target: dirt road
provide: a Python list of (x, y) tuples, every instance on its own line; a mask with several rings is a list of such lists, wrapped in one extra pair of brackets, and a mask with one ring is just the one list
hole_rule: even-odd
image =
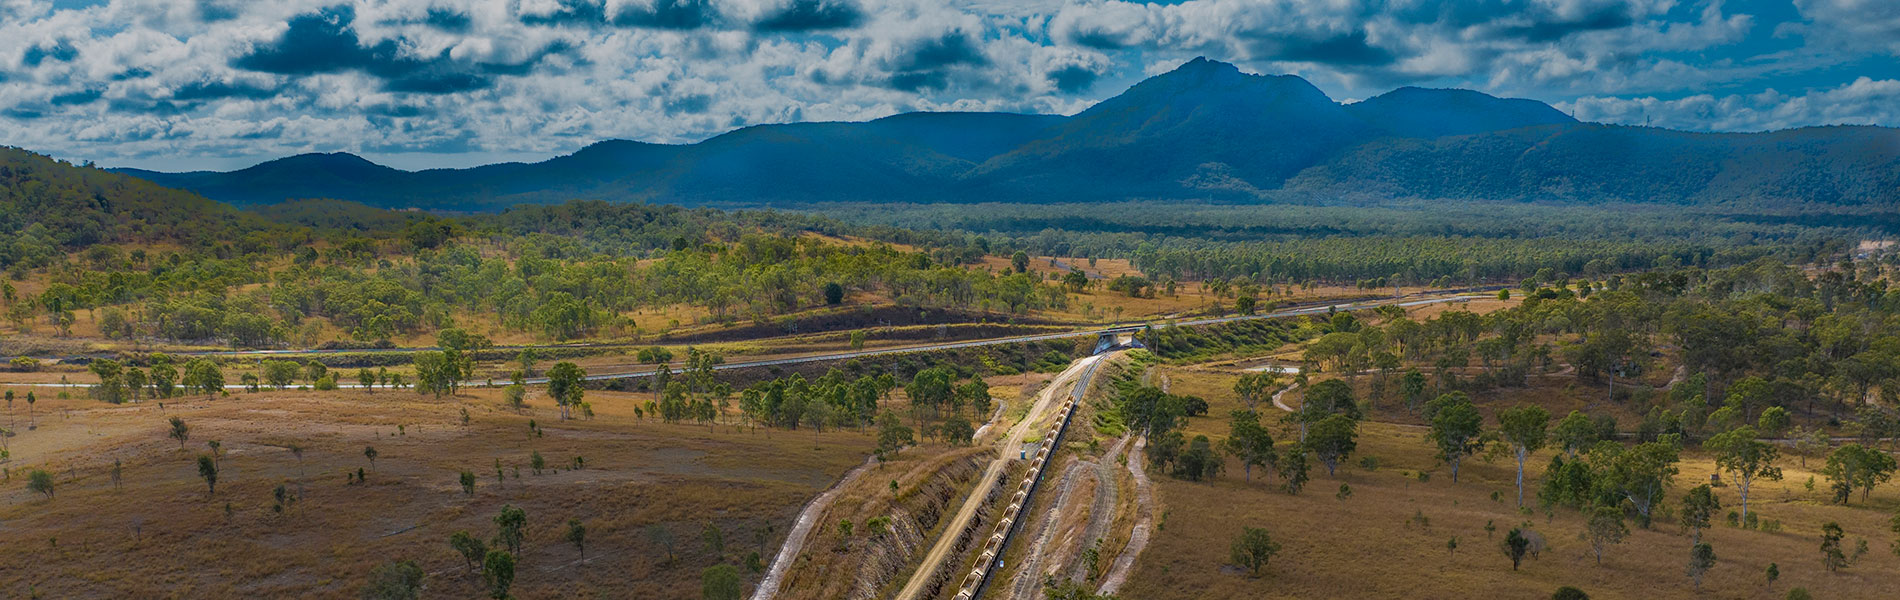
[(957, 533), (966, 529), (1012, 459), (1009, 454), (1022, 444), (1026, 435), (1038, 430), (1034, 425), (1049, 414), (1051, 407), (1057, 404), (1058, 393), (1073, 382), (1075, 386), (1087, 386), (1085, 373), (1092, 373), (1091, 366), (1104, 358), (1102, 354), (1079, 359), (1055, 378), (1044, 388), (1022, 420), (1011, 430), (1001, 446), (998, 456), (990, 463), (966, 500), (956, 513), (906, 584), (896, 596), (896, 600), (918, 600), (928, 582), (954, 549)]

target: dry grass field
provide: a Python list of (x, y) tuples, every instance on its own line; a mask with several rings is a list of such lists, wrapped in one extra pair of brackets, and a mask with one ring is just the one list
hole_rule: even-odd
[[(1792, 587), (1804, 587), (1818, 598), (1887, 598), (1900, 588), (1900, 557), (1889, 551), (1888, 521), (1900, 508), (1900, 485), (1883, 485), (1865, 503), (1857, 497), (1851, 506), (1826, 504), (1824, 479), (1812, 493), (1803, 486), (1821, 461), (1802, 468), (1793, 457), (1783, 458), (1784, 480), (1757, 482), (1750, 508), (1782, 524), (1779, 532), (1744, 530), (1719, 524), (1704, 534), (1719, 558), (1698, 592), (1685, 574), (1690, 540), (1672, 518), (1660, 518), (1650, 531), (1635, 527), (1626, 541), (1609, 549), (1599, 567), (1582, 539), (1583, 519), (1570, 509), (1520, 514), (1513, 503), (1515, 466), (1508, 457), (1467, 461), (1458, 483), (1436, 459), (1419, 426), (1374, 422), (1362, 426), (1358, 453), (1331, 478), (1318, 463), (1306, 492), (1294, 497), (1278, 489), (1279, 479), (1243, 481), (1237, 463), (1212, 482), (1196, 483), (1157, 476), (1163, 520), (1123, 596), (1148, 600), (1179, 598), (1544, 598), (1561, 585), (1579, 586), (1594, 598), (1782, 598)], [(1265, 527), (1284, 548), (1259, 578), (1250, 577), (1229, 565), (1228, 548), (1242, 526)], [(1176, 393), (1204, 394), (1216, 416), (1238, 407), (1227, 375), (1177, 370), (1169, 373)], [(1866, 539), (1871, 551), (1851, 568), (1831, 574), (1824, 569), (1819, 551), (1821, 524), (1836, 520), (1846, 529), (1849, 553), (1857, 540)], [(1549, 548), (1514, 572), (1498, 545), (1507, 530), (1525, 523), (1548, 539)], [(1693, 448), (1686, 452), (1668, 502), (1674, 505), (1688, 486), (1707, 481), (1715, 466), (1707, 455)], [(1540, 402), (1549, 397), (1552, 411), (1569, 409), (1562, 389), (1535, 389), (1503, 399), (1478, 397), (1488, 416), (1499, 402)], [(1186, 434), (1225, 438), (1224, 418), (1192, 418)], [(1554, 451), (1544, 450), (1528, 460), (1527, 486), (1533, 490)], [(1733, 486), (1716, 490), (1725, 512), (1740, 505)], [(1771, 563), (1779, 566), (1780, 580), (1770, 584), (1763, 573)], [(1377, 457), (1376, 471), (1359, 466), (1360, 456)], [(1350, 498), (1337, 497), (1342, 483), (1351, 487)], [(1454, 536), (1459, 541), (1455, 553), (1446, 547)], [(1292, 436), (1276, 433), (1283, 445)]]
[[(42, 399), (37, 408), (39, 429), (27, 431), (23, 403), (0, 512), (0, 598), (124, 597), (167, 598), (354, 597), (370, 568), (386, 560), (413, 559), (429, 573), (427, 597), (481, 597), (479, 580), (446, 543), (456, 529), (492, 538), (494, 517), (505, 503), (521, 507), (527, 514), (526, 544), (515, 587), (516, 597), (696, 598), (701, 569), (721, 561), (737, 565), (755, 550), (769, 559), (800, 505), (866, 457), (875, 441), (864, 431), (744, 432), (733, 426), (673, 425), (633, 417), (633, 406), (650, 395), (591, 392), (596, 419), (561, 422), (547, 399), (532, 395), (527, 413), (507, 412), (492, 389), (437, 400), (405, 391), (270, 392), (112, 406), (85, 399)], [(210, 496), (194, 462), (214, 439), (222, 445), (217, 493)], [(54, 471), (58, 487), (51, 498), (24, 490), (28, 467)], [(587, 527), (586, 558), (563, 538), (570, 517)], [(274, 511), (273, 489), (282, 483), (302, 497), (281, 515)], [(177, 416), (192, 428), (185, 446), (167, 436), (167, 419)], [(724, 550), (716, 555), (702, 535), (710, 524), (723, 532)], [(464, 495), (456, 478), (463, 468), (477, 475), (475, 493)], [(537, 476), (529, 463), (536, 451), (548, 466)], [(362, 468), (367, 483), (346, 483), (346, 474)], [(372, 466), (363, 451), (370, 445), (380, 453)], [(531, 418), (544, 433), (530, 437)], [(287, 448), (302, 446), (301, 461)], [(506, 481), (496, 481), (498, 460)]]

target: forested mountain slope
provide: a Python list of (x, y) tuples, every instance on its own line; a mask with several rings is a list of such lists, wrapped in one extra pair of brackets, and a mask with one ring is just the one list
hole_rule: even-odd
[(103, 242), (174, 242), (188, 244), (210, 241), (238, 242), (244, 233), (269, 228), (264, 220), (191, 193), (162, 187), (138, 178), (84, 166), (74, 165), (17, 148), (0, 147), (0, 269), (18, 264), (41, 266), (68, 251)]
[(1900, 130), (1880, 127), (1823, 127), (1763, 133), (1711, 134), (1577, 122), (1543, 102), (1497, 98), (1473, 91), (1406, 88), (1343, 106), (1298, 76), (1247, 75), (1230, 64), (1198, 58), (1072, 116), (983, 113), (908, 113), (862, 123), (802, 123), (751, 126), (685, 146), (609, 140), (548, 161), (410, 172), (390, 169), (344, 153), (293, 156), (232, 172), (163, 173), (128, 169), (121, 171), (239, 205), (315, 197), (352, 200), (383, 207), (494, 211), (518, 203), (556, 203), (576, 198), (685, 204), (758, 204), (796, 206), (825, 201), (1066, 203), (1147, 199), (1284, 200), (1320, 201), (1407, 198), (1462, 200), (1732, 204), (1777, 208), (1831, 205), (1891, 207), (1900, 199)]

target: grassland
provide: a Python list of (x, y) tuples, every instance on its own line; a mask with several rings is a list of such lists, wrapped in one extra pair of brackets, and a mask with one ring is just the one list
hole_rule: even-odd
[[(1361, 430), (1357, 455), (1332, 478), (1317, 466), (1305, 493), (1289, 496), (1256, 470), (1253, 482), (1242, 481), (1238, 464), (1230, 463), (1224, 475), (1205, 483), (1158, 477), (1162, 526), (1140, 561), (1123, 597), (1162, 600), (1173, 598), (1465, 598), (1469, 597), (1538, 598), (1565, 584), (1582, 588), (1594, 598), (1782, 598), (1791, 587), (1803, 587), (1819, 598), (1876, 598), (1900, 587), (1900, 557), (1888, 551), (1888, 520), (1900, 507), (1900, 486), (1882, 486), (1867, 500), (1844, 506), (1826, 503), (1824, 480), (1811, 492), (1804, 485), (1821, 463), (1812, 459), (1804, 469), (1793, 457), (1783, 459), (1784, 480), (1757, 482), (1750, 507), (1782, 527), (1774, 533), (1719, 525), (1704, 533), (1719, 558), (1698, 592), (1684, 572), (1691, 539), (1667, 516), (1607, 551), (1601, 566), (1595, 563), (1587, 543), (1579, 539), (1584, 520), (1573, 510), (1519, 512), (1513, 503), (1515, 466), (1507, 457), (1467, 462), (1457, 483), (1433, 456), (1422, 427), (1376, 414)], [(1265, 527), (1284, 548), (1260, 577), (1250, 577), (1229, 564), (1228, 547), (1241, 526)], [(1209, 400), (1212, 416), (1240, 407), (1230, 390), (1234, 374), (1195, 369), (1166, 370), (1175, 392), (1201, 395)], [(1542, 378), (1533, 388), (1475, 398), (1486, 413), (1522, 402), (1545, 404), (1557, 412), (1586, 402), (1560, 378)], [(1857, 539), (1867, 539), (1872, 551), (1851, 568), (1831, 573), (1824, 569), (1819, 551), (1821, 524), (1838, 521), (1848, 533), (1849, 553)], [(1550, 547), (1515, 572), (1498, 548), (1505, 530), (1524, 524), (1544, 535)], [(1710, 457), (1693, 447), (1686, 452), (1669, 499), (1673, 504), (1688, 486), (1707, 481), (1715, 468)], [(1186, 435), (1226, 436), (1224, 419), (1190, 419)], [(1531, 456), (1526, 482), (1534, 486), (1554, 451), (1546, 450)], [(1740, 503), (1732, 487), (1716, 489), (1725, 511)], [(1764, 574), (1771, 563), (1778, 567), (1780, 579), (1770, 584)], [(1357, 465), (1358, 457), (1376, 457), (1376, 470)], [(1351, 488), (1350, 498), (1338, 498), (1342, 484)], [(1455, 552), (1446, 547), (1452, 537), (1459, 541)], [(1284, 446), (1292, 435), (1275, 433)]]
[[(13, 409), (20, 414), (0, 517), (0, 597), (288, 597), (353, 598), (372, 565), (389, 560), (414, 560), (429, 573), (428, 594), (435, 597), (477, 597), (480, 583), (447, 544), (450, 533), (464, 529), (486, 539), (496, 531), (492, 519), (505, 503), (525, 509), (527, 541), (515, 588), (517, 597), (695, 597), (701, 569), (719, 562), (738, 564), (752, 551), (769, 557), (798, 507), (867, 455), (874, 441), (868, 432), (743, 431), (731, 425), (674, 425), (634, 418), (633, 407), (651, 395), (590, 392), (596, 418), (561, 422), (549, 401), (536, 396), (523, 414), (502, 409), (498, 393), (481, 390), (438, 400), (408, 392), (349, 391), (236, 393), (221, 399), (186, 398), (113, 406), (90, 400), (45, 398), (35, 406), (39, 428), (27, 431), (24, 401)], [(217, 494), (210, 495), (194, 464), (212, 439), (221, 442)], [(57, 491), (49, 498), (23, 489), (24, 463), (54, 472)], [(562, 539), (570, 517), (588, 529), (585, 557)], [(273, 488), (281, 484), (300, 499), (281, 514), (274, 510)], [(181, 417), (192, 429), (185, 443), (166, 437), (168, 418)], [(702, 534), (710, 525), (723, 532), (724, 552), (713, 552)], [(478, 475), (474, 493), (465, 496), (456, 479), (464, 468)], [(548, 467), (536, 475), (529, 458), (538, 451)], [(345, 477), (361, 468), (367, 481), (352, 485)], [(372, 445), (380, 453), (372, 465), (363, 452)], [(542, 433), (531, 437), (531, 419)], [(288, 448), (302, 446), (301, 460)]]

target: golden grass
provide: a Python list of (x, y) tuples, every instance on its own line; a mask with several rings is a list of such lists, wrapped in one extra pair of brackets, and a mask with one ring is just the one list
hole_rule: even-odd
[[(352, 598), (372, 565), (388, 559), (413, 559), (430, 572), (429, 596), (478, 597), (478, 583), (445, 542), (459, 528), (487, 537), (493, 534), (492, 517), (504, 503), (524, 507), (529, 519), (527, 547), (514, 592), (519, 597), (685, 597), (697, 595), (699, 569), (758, 550), (769, 558), (800, 505), (866, 456), (874, 440), (863, 432), (741, 432), (730, 426), (668, 425), (631, 416), (644, 394), (589, 393), (597, 419), (561, 422), (543, 397), (526, 415), (503, 411), (493, 390), (438, 401), (403, 391), (242, 393), (211, 402), (196, 398), (111, 407), (86, 400), (41, 400), (39, 429), (13, 438), (12, 476), (0, 514), (9, 534), (0, 539), (0, 597), (284, 597)], [(216, 496), (208, 498), (193, 461), (213, 438), (224, 444), (223, 470)], [(22, 466), (47, 467), (58, 474), (58, 495), (48, 500), (24, 491)], [(567, 518), (580, 518), (588, 528), (587, 563), (561, 538)], [(271, 512), (271, 489), (281, 483), (305, 490), (286, 516)], [(193, 427), (187, 451), (165, 436), (165, 419), (179, 415)], [(725, 530), (726, 551), (716, 558), (700, 537), (708, 522)], [(649, 526), (666, 527), (677, 541), (674, 562), (648, 537)], [(455, 477), (464, 468), (479, 476), (474, 497), (463, 496)], [(545, 456), (551, 470), (535, 476), (527, 461), (534, 450)], [(109, 476), (114, 458), (124, 462), (123, 489), (113, 489)], [(368, 469), (368, 484), (348, 485), (343, 472)], [(302, 466), (284, 447), (292, 442), (307, 447)], [(365, 445), (381, 452), (373, 470), (363, 455)], [(530, 418), (547, 431), (543, 437), (528, 437)], [(769, 524), (775, 532), (761, 545), (755, 535)], [(506, 484), (496, 484), (496, 460), (504, 465)], [(585, 469), (568, 469), (573, 456), (586, 457)], [(459, 424), (465, 407), (473, 423)]]
[[(1595, 598), (1697, 597), (1684, 569), (1690, 541), (1671, 520), (1660, 519), (1652, 530), (1635, 529), (1629, 539), (1607, 551), (1602, 566), (1596, 565), (1580, 535), (1583, 520), (1568, 508), (1525, 516), (1513, 507), (1515, 466), (1511, 459), (1467, 460), (1458, 483), (1434, 457), (1420, 427), (1370, 422), (1363, 427), (1355, 460), (1330, 478), (1318, 464), (1306, 492), (1293, 497), (1277, 489), (1278, 480), (1243, 482), (1237, 464), (1213, 482), (1195, 483), (1156, 477), (1164, 524), (1139, 562), (1124, 596), (1132, 598), (1542, 598), (1561, 585), (1579, 586)], [(1750, 509), (1783, 525), (1777, 534), (1718, 526), (1704, 534), (1718, 555), (1718, 564), (1704, 579), (1702, 595), (1725, 598), (1781, 598), (1790, 587), (1803, 586), (1820, 598), (1880, 598), (1900, 588), (1900, 557), (1888, 551), (1887, 519), (1900, 507), (1900, 486), (1884, 486), (1867, 502), (1844, 506), (1826, 504), (1820, 496), (1802, 488), (1812, 472), (1784, 459), (1785, 480), (1756, 483)], [(1250, 578), (1228, 567), (1228, 547), (1242, 526), (1266, 527), (1285, 548), (1260, 578)], [(1849, 552), (1856, 539), (1867, 539), (1872, 550), (1860, 563), (1840, 573), (1825, 572), (1818, 552), (1820, 524), (1836, 520), (1849, 532)], [(1505, 531), (1525, 521), (1547, 538), (1551, 548), (1514, 573), (1497, 546)], [(1224, 415), (1238, 405), (1223, 379), (1203, 372), (1170, 372), (1177, 393), (1206, 394), (1213, 415)], [(1714, 464), (1705, 454), (1688, 450), (1668, 501), (1673, 504), (1687, 487), (1707, 481)], [(1224, 417), (1192, 418), (1187, 433), (1225, 437)], [(1547, 449), (1528, 460), (1527, 487), (1534, 488), (1553, 452)], [(1717, 491), (1726, 509), (1740, 506), (1734, 487)], [(1373, 472), (1356, 466), (1358, 456), (1377, 456), (1382, 466)], [(1779, 565), (1781, 580), (1768, 585), (1763, 574), (1770, 562)], [(1352, 486), (1349, 500), (1336, 499), (1340, 483)], [(1429, 527), (1407, 522), (1421, 512), (1430, 520)], [(1447, 552), (1446, 541), (1458, 537), (1457, 553)], [(1270, 422), (1279, 415), (1268, 404), (1262, 407)], [(1499, 529), (1490, 535), (1482, 528), (1489, 521)], [(1562, 396), (1545, 389), (1525, 394)], [(1431, 474), (1429, 482), (1416, 479), (1420, 470)]]

